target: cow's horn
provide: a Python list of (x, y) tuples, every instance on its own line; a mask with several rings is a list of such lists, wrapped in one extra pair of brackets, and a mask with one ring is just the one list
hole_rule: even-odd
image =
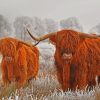
[(52, 33), (49, 33), (45, 35), (40, 37), (41, 38), (38, 38), (32, 35), (28, 29), (27, 30), (27, 31), (32, 38), (33, 39), (37, 41), (41, 41), (49, 38), (54, 35), (55, 35), (56, 32)]
[(91, 34), (81, 33), (79, 34), (81, 38), (88, 38), (95, 39), (100, 38), (100, 36)]

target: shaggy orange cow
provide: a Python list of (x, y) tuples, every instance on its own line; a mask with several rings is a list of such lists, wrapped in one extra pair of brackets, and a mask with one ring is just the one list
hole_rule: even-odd
[(34, 46), (30, 46), (30, 45), (22, 41), (12, 38), (3, 38), (5, 39), (0, 39), (0, 51), (3, 56), (2, 63), (1, 62), (2, 78), (3, 82), (5, 85), (11, 83), (12, 81), (16, 81), (18, 85), (19, 86), (23, 86), (26, 82), (28, 80), (32, 78), (36, 77), (37, 73), (38, 73), (39, 61), (39, 53), (38, 49)]
[(26, 82), (26, 81), (36, 77), (36, 76), (38, 72), (39, 60), (39, 56), (38, 58), (39, 55), (37, 51), (36, 52), (37, 49), (33, 47), (30, 49), (30, 47), (28, 47), (25, 45), (24, 45), (21, 43), (17, 49), (18, 49), (17, 52), (16, 57), (15, 55), (16, 59), (15, 61), (16, 61), (17, 68), (16, 66), (14, 73), (15, 71), (16, 81), (18, 82), (18, 86), (23, 86)]
[(85, 88), (87, 84), (92, 85), (94, 84), (94, 82), (96, 75), (100, 75), (100, 42), (100, 38), (98, 36), (86, 34), (87, 33), (82, 33), (72, 30), (63, 30), (56, 32), (47, 34), (39, 38), (34, 37), (31, 33), (27, 30), (29, 34), (33, 39), (37, 41), (41, 41), (46, 39), (49, 38), (52, 43), (55, 44), (56, 49), (54, 57), (55, 58), (55, 62), (57, 69), (58, 79), (62, 86), (62, 89), (65, 90), (69, 88), (74, 89), (78, 86), (79, 89), (83, 89)]

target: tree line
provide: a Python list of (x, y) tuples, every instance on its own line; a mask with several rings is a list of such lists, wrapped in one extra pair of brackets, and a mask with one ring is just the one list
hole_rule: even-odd
[[(30, 36), (25, 32), (27, 32), (25, 28), (25, 25), (32, 33), (33, 34), (37, 35), (35, 36), (40, 36), (44, 34), (57, 31), (61, 29), (72, 29), (82, 32), (84, 31), (83, 27), (79, 21), (78, 18), (74, 17), (70, 17), (70, 18), (63, 19), (58, 22), (52, 19), (44, 18), (46, 19), (41, 19), (37, 17), (33, 17), (33, 18), (26, 16), (20, 16), (15, 18), (14, 21), (15, 22), (10, 22), (5, 16), (1, 15), (0, 16), (0, 38), (5, 37), (11, 36), (19, 39), (25, 40), (29, 41), (27, 40), (31, 40)], [(98, 26), (95, 26), (88, 31), (91, 33), (100, 33), (100, 24), (96, 25)]]

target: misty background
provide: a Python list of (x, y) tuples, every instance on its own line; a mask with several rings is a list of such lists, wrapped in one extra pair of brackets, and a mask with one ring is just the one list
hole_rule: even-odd
[(29, 40), (30, 38), (26, 33), (26, 31), (24, 27), (24, 25), (26, 25), (32, 33), (38, 36), (45, 34), (49, 32), (53, 32), (57, 31), (61, 29), (69, 29), (69, 28), (77, 30), (83, 32), (94, 33), (99, 34), (100, 32), (100, 12), (99, 14), (100, 8), (100, 0), (0, 0), (0, 37), (9, 36), (10, 36), (23, 39), (24, 40)]
[[(25, 41), (29, 41), (30, 43), (31, 39), (29, 35), (28, 35), (24, 26), (25, 24), (30, 31), (31, 32), (36, 36), (40, 36), (44, 34), (46, 34), (50, 32), (54, 32), (63, 29), (73, 29), (82, 32), (100, 34), (100, 0), (0, 0), (0, 38), (8, 37), (8, 36), (21, 39)], [(69, 91), (64, 92), (60, 89), (60, 85), (57, 79), (57, 75), (56, 68), (54, 64), (54, 57), (55, 49), (54, 45), (50, 44), (47, 42), (42, 42), (37, 45), (38, 48), (39, 46), (39, 52), (40, 52), (39, 56), (39, 60), (40, 66), (38, 75), (36, 79), (31, 81), (31, 85), (16, 91), (12, 93), (9, 91), (12, 94), (8, 96), (8, 100), (14, 99), (19, 100), (17, 99), (24, 100), (38, 100), (36, 99), (43, 100), (70, 100), (97, 100), (97, 97), (100, 97), (100, 86), (95, 88), (91, 91), (82, 91), (76, 90), (75, 93), (70, 91), (70, 89), (68, 89)], [(1, 91), (1, 86), (0, 88), (0, 93), (7, 91), (5, 90)], [(7, 100), (7, 95), (5, 98)]]

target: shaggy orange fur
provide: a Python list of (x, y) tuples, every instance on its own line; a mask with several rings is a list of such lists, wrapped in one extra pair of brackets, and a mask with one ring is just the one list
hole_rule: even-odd
[(39, 53), (37, 48), (33, 47), (30, 49), (31, 48), (24, 45), (25, 50), (26, 52), (27, 66), (28, 66), (27, 71), (27, 77), (28, 79), (35, 78), (38, 72), (39, 62)]
[(31, 46), (27, 44), (22, 41), (12, 38), (5, 38), (0, 40), (0, 51), (3, 56), (2, 63), (1, 62), (2, 74), (2, 79), (5, 85), (6, 84), (7, 84), (13, 81), (14, 79), (18, 84), (19, 86), (23, 86), (26, 82), (28, 80), (32, 78), (36, 77), (37, 73), (38, 73), (39, 61), (39, 53), (38, 49), (34, 46)]
[(26, 55), (27, 55), (24, 47), (22, 46), (23, 47), (19, 47), (15, 56), (15, 65), (16, 65), (14, 69), (15, 79), (17, 83), (18, 87), (20, 87), (24, 85), (26, 83), (27, 79), (27, 67), (28, 69), (27, 63), (27, 59)]
[[(96, 75), (100, 75), (100, 42), (100, 38), (96, 39), (85, 38), (80, 36), (81, 33), (71, 30), (60, 30), (62, 31), (58, 31), (54, 37), (50, 38), (50, 39), (53, 43), (54, 41), (56, 46), (55, 57), (55, 62), (57, 67), (58, 75), (58, 79), (59, 81), (62, 85), (63, 90), (65, 90), (69, 88), (75, 89), (78, 86), (79, 89), (84, 89), (87, 84), (92, 85), (94, 85), (94, 82)], [(64, 53), (68, 54), (72, 54), (72, 58), (68, 61), (64, 60), (62, 57)]]
[(11, 83), (11, 81), (14, 81), (14, 72), (13, 74), (14, 70), (13, 72), (14, 68), (14, 59), (11, 58), (13, 57), (3, 57), (1, 65), (2, 75), (2, 79), (4, 83), (4, 85), (8, 85), (7, 84)]

